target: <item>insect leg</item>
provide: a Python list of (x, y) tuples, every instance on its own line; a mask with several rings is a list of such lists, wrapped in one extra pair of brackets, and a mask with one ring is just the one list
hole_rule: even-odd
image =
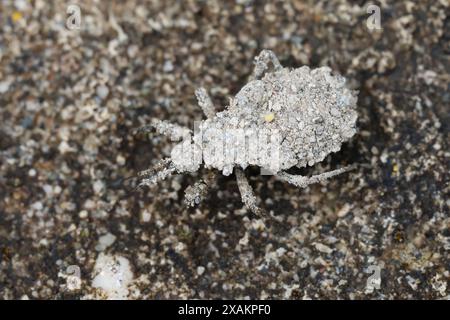
[(176, 169), (172, 162), (170, 158), (166, 158), (157, 163), (156, 165), (149, 169), (139, 172), (137, 176), (142, 179), (140, 183), (139, 183), (138, 187), (154, 185), (163, 180), (172, 174), (176, 171)]
[(269, 62), (271, 62), (273, 66), (275, 71), (277, 71), (283, 68), (277, 57), (274, 52), (270, 50), (265, 49), (261, 51), (259, 55), (255, 57), (254, 64), (255, 65), (254, 70), (252, 75), (252, 79), (260, 79), (267, 70), (268, 70), (269, 66), (268, 67)]
[(244, 203), (245, 207), (252, 211), (255, 214), (259, 216), (263, 216), (265, 212), (256, 205), (256, 198), (253, 192), (253, 190), (248, 181), (245, 175), (243, 170), (239, 168), (235, 168), (235, 171), (237, 182), (238, 187), (241, 194), (242, 202)]
[(206, 117), (210, 119), (214, 117), (215, 113), (215, 109), (211, 99), (206, 89), (202, 87), (199, 87), (195, 92), (196, 97), (199, 105), (203, 111)]
[(135, 192), (144, 186), (148, 186), (154, 184), (164, 179), (172, 174), (176, 170), (170, 158), (166, 158), (159, 161), (159, 162), (149, 169), (139, 172), (136, 176), (132, 176), (125, 179), (123, 181), (128, 179), (138, 177), (142, 181), (136, 186), (130, 190), (126, 191), (125, 196), (120, 197), (112, 206), (108, 212), (113, 212), (120, 201), (129, 197)]
[(210, 171), (206, 176), (206, 177), (197, 182), (193, 185), (186, 188), (185, 193), (185, 198), (184, 200), (187, 205), (191, 207), (200, 203), (207, 194), (209, 189), (211, 188), (213, 183), (217, 177), (217, 172)]
[(351, 170), (355, 168), (355, 165), (349, 166), (334, 170), (320, 174), (311, 176), (312, 177), (307, 177), (299, 175), (295, 175), (289, 174), (285, 172), (282, 172), (276, 175), (279, 179), (285, 181), (294, 185), (301, 188), (304, 188), (311, 184), (325, 181), (330, 178)]
[(156, 131), (158, 133), (169, 137), (173, 141), (178, 141), (187, 136), (191, 135), (191, 131), (187, 128), (172, 123), (168, 121), (156, 119), (157, 118), (152, 118), (150, 124), (144, 126), (136, 129), (135, 134), (140, 133), (152, 133)]

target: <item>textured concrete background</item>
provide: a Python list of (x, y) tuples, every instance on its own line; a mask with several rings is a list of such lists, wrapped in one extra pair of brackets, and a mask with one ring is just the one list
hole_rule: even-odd
[[(449, 167), (450, 36), (448, 1), (381, 1), (381, 30), (369, 31), (365, 1), (133, 1), (80, 1), (82, 22), (80, 31), (65, 28), (67, 1), (0, 1), (0, 298), (103, 298), (109, 295), (92, 286), (99, 255), (128, 260), (133, 277), (126, 289), (129, 298), (275, 298), (303, 299), (419, 298), (448, 299), (450, 271)], [(275, 215), (275, 220), (259, 220), (243, 209), (234, 176), (220, 178), (210, 196), (198, 208), (188, 209), (183, 205), (183, 189), (203, 174), (176, 176), (151, 189), (141, 190), (108, 209), (135, 181), (124, 184), (120, 180), (150, 166), (169, 153), (173, 144), (163, 137), (132, 136), (131, 131), (155, 116), (189, 126), (203, 117), (192, 93), (200, 85), (207, 87), (220, 111), (251, 75), (253, 57), (263, 48), (273, 49), (284, 66), (328, 66), (349, 78), (349, 85), (359, 90), (359, 134), (338, 153), (329, 156), (323, 164), (291, 173), (312, 174), (354, 163), (361, 164), (357, 170), (303, 190), (250, 170), (245, 170), (261, 201), (260, 206)], [(67, 286), (67, 267), (80, 267), (81, 288)], [(370, 266), (380, 267), (381, 284), (379, 289), (367, 287)]]

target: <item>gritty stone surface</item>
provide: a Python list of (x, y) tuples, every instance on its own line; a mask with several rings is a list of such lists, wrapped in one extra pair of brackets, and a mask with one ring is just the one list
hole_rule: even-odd
[[(84, 0), (81, 5), (82, 19), (81, 29), (67, 30), (65, 2), (36, 0), (3, 2), (0, 19), (0, 299), (68, 299), (109, 298), (93, 285), (99, 255), (127, 259), (133, 278), (127, 278), (127, 299), (203, 298), (369, 299), (449, 299), (450, 203), (449, 96), (449, 22), (447, 1), (384, 1), (381, 10), (381, 30), (368, 30), (365, 2), (357, 1), (272, 2), (258, 1), (123, 1), (114, 3)], [(213, 190), (198, 207), (188, 208), (183, 204), (183, 190), (204, 174), (176, 175), (154, 187), (140, 190), (125, 198), (121, 198), (137, 181), (123, 179), (156, 163), (173, 149), (170, 139), (155, 135), (132, 135), (134, 129), (148, 123), (152, 117), (190, 127), (203, 116), (194, 96), (195, 89), (204, 86), (220, 112), (248, 81), (253, 69), (252, 60), (263, 48), (274, 50), (284, 67), (329, 67), (348, 79), (349, 87), (358, 90), (358, 133), (337, 152), (312, 167), (294, 169), (289, 173), (309, 175), (356, 163), (359, 169), (302, 190), (248, 167), (245, 171), (256, 194), (264, 201), (259, 205), (273, 216), (272, 220), (259, 219), (242, 208), (234, 175), (218, 177)], [(102, 252), (95, 250), (101, 236), (112, 233), (117, 239)], [(80, 267), (80, 286), (69, 285), (66, 274), (74, 266)], [(372, 265), (380, 268), (381, 286), (368, 285)]]

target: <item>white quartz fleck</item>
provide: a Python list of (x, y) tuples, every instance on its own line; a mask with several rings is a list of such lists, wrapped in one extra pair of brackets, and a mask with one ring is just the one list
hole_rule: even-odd
[(110, 300), (122, 300), (127, 299), (129, 292), (129, 286), (133, 280), (133, 273), (132, 273), (129, 261), (125, 258), (121, 256), (113, 256), (100, 253), (96, 261), (94, 268), (94, 272), (95, 276), (92, 282), (92, 287), (102, 290)]
[(200, 276), (204, 273), (205, 269), (203, 266), (198, 266), (197, 269), (197, 274)]
[(110, 233), (107, 233), (99, 238), (99, 242), (96, 246), (95, 249), (98, 251), (103, 251), (114, 243), (117, 237)]

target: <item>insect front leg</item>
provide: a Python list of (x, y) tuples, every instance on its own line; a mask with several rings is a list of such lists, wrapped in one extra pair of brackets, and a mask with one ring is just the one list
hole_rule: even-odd
[(357, 167), (355, 165), (345, 167), (320, 174), (311, 176), (312, 177), (307, 177), (299, 175), (295, 175), (289, 174), (285, 172), (282, 172), (276, 175), (279, 179), (285, 181), (294, 185), (301, 188), (304, 188), (311, 184), (325, 181), (330, 178), (338, 175), (342, 173), (347, 172)]
[(270, 50), (265, 49), (260, 52), (260, 53), (256, 58), (255, 56), (254, 65), (255, 65), (254, 70), (252, 75), (252, 79), (260, 79), (268, 69), (269, 67), (269, 63), (272, 63), (273, 67), (275, 71), (281, 70), (283, 68), (277, 57), (274, 52)]
[(171, 159), (166, 157), (165, 159), (161, 160), (155, 165), (152, 168), (139, 172), (137, 176), (142, 180), (139, 184), (138, 187), (154, 185), (163, 180), (174, 173), (176, 169)]
[(125, 180), (136, 177), (140, 179), (139, 184), (132, 189), (126, 192), (126, 195), (118, 199), (112, 206), (108, 212), (112, 212), (116, 207), (120, 201), (128, 197), (138, 190), (144, 186), (149, 186), (154, 185), (163, 180), (174, 173), (176, 170), (171, 158), (166, 158), (161, 160), (149, 169), (140, 172), (135, 176), (124, 179)]
[(209, 95), (206, 89), (202, 87), (199, 87), (195, 92), (196, 97), (199, 105), (203, 111), (206, 117), (209, 119), (213, 118), (215, 115), (215, 109), (212, 100)]
[(173, 141), (178, 141), (183, 138), (191, 135), (191, 130), (185, 127), (179, 126), (181, 125), (174, 124), (168, 121), (156, 119), (157, 118), (152, 118), (150, 124), (144, 126), (136, 129), (135, 134), (140, 133), (152, 133), (156, 132), (165, 136), (167, 136)]

